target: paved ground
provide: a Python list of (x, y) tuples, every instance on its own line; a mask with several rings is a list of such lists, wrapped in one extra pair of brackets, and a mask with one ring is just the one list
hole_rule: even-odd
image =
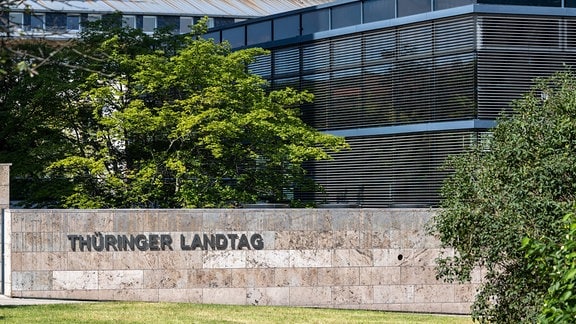
[(69, 300), (47, 299), (42, 299), (20, 298), (11, 298), (6, 296), (0, 295), (0, 306), (6, 306), (13, 305), (11, 306), (28, 305), (40, 305), (45, 304), (68, 303), (80, 303), (84, 301)]

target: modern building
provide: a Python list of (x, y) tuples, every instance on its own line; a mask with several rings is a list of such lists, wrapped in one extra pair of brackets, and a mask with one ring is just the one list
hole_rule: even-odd
[(270, 16), (212, 29), (206, 36), (219, 41), (227, 40), (236, 49), (255, 46), (271, 49), (271, 55), (260, 59), (250, 68), (270, 81), (275, 88), (289, 86), (315, 93), (315, 103), (302, 106), (301, 111), (306, 122), (322, 131), (346, 137), (352, 149), (334, 155), (334, 160), (311, 163), (308, 167), (311, 175), (325, 188), (325, 192), (311, 197), (319, 202), (360, 204), (365, 207), (409, 207), (436, 206), (439, 201), (439, 189), (448, 171), (441, 169), (447, 155), (463, 152), (472, 144), (489, 138), (489, 130), (501, 112), (508, 110), (511, 101), (529, 90), (534, 78), (549, 75), (567, 65), (576, 65), (576, 0), (342, 0), (336, 2)]
[(239, 21), (321, 4), (332, 0), (257, 0), (249, 1), (205, 0), (201, 1), (187, 0), (172, 1), (166, 0), (145, 0), (141, 1), (127, 0), (90, 1), (80, 0), (64, 1), (60, 0), (44, 1), (25, 0), (15, 1), (16, 5), (6, 8), (0, 8), (0, 20), (3, 26), (0, 36), (66, 38), (74, 37), (81, 30), (83, 21), (91, 21), (98, 20), (103, 16), (119, 12), (123, 14), (123, 24), (128, 27), (139, 28), (145, 32), (152, 33), (158, 28), (173, 28), (175, 33), (186, 33), (190, 31), (190, 26), (202, 17), (208, 16), (210, 27), (218, 26), (233, 23)]

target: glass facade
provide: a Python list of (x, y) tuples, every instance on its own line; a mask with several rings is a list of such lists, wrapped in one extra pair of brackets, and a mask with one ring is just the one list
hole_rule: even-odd
[[(268, 79), (273, 88), (291, 87), (312, 92), (315, 96), (314, 102), (300, 106), (302, 120), (319, 130), (345, 137), (352, 149), (333, 154), (333, 160), (307, 163), (308, 173), (325, 189), (322, 193), (296, 192), (296, 198), (324, 203), (351, 203), (367, 207), (414, 207), (435, 206), (440, 202), (439, 191), (447, 172), (441, 168), (447, 156), (462, 152), (475, 143), (482, 142), (500, 114), (509, 110), (511, 101), (518, 98), (529, 90), (535, 78), (548, 76), (567, 65), (576, 65), (576, 17), (553, 17), (549, 15), (497, 14), (490, 10), (486, 13), (457, 14), (431, 19), (425, 15), (421, 21), (413, 19), (403, 23), (379, 26), (361, 31), (344, 32), (303, 41), (296, 37), (292, 41), (279, 44), (263, 42), (271, 52), (268, 60), (260, 60), (249, 68)], [(466, 0), (429, 2), (443, 8), (471, 4)], [(394, 1), (363, 1), (362, 6), (371, 5), (391, 9)], [(294, 14), (288, 15), (293, 23), (297, 21)]]

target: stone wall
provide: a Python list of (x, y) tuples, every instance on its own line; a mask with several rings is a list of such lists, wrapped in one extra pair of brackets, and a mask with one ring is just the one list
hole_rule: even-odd
[(34, 297), (68, 299), (163, 301), (249, 305), (281, 305), (449, 313), (468, 313), (479, 277), (470, 285), (446, 284), (435, 279), (434, 260), (440, 253), (438, 242), (422, 230), (434, 211), (427, 209), (195, 209), (191, 210), (11, 210), (7, 212), (11, 234), (11, 292), (12, 297)]

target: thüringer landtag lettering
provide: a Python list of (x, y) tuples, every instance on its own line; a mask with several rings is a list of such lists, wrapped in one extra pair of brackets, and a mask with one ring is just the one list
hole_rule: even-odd
[[(71, 250), (75, 252), (94, 251), (100, 252), (105, 251), (156, 251), (173, 250), (173, 245), (174, 240), (170, 234), (103, 234), (99, 232), (92, 234), (84, 235), (70, 234), (67, 237), (70, 242)], [(261, 250), (265, 247), (262, 235), (256, 233), (249, 236), (245, 234), (230, 233), (226, 234), (221, 233), (215, 234), (197, 234), (192, 234), (192, 238), (189, 242), (184, 234), (180, 234), (180, 249), (185, 251), (198, 249), (203, 250), (237, 250), (248, 249)]]

